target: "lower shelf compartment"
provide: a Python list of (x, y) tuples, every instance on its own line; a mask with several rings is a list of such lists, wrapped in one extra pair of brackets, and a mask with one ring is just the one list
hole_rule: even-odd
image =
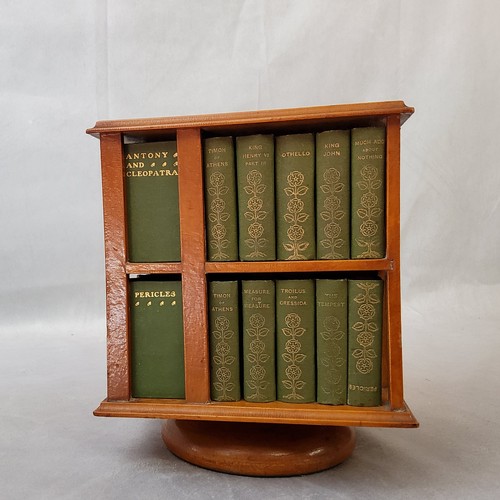
[(331, 406), (314, 403), (305, 405), (276, 402), (268, 403), (253, 403), (242, 401), (231, 403), (210, 402), (206, 403), (191, 403), (178, 400), (161, 400), (138, 399), (127, 401), (112, 401), (104, 400), (94, 412), (94, 416), (114, 417), (147, 418), (241, 422), (317, 425), (385, 427), (415, 428), (420, 425), (406, 404), (402, 409), (394, 410), (387, 405), (376, 407)]

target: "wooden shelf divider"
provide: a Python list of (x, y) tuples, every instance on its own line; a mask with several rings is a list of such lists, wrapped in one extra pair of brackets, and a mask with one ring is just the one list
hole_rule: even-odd
[(392, 268), (393, 262), (388, 259), (353, 259), (351, 260), (335, 260), (285, 261), (249, 262), (205, 262), (205, 269), (207, 273), (304, 273), (327, 272), (364, 271), (371, 271), (388, 270)]
[(203, 183), (202, 152), (200, 130), (195, 127), (177, 131), (177, 143), (179, 167), (179, 197), (181, 229), (182, 283), (185, 366), (186, 401), (204, 403), (210, 401), (209, 358), (208, 337), (207, 294), (206, 277), (204, 269), (205, 253), (205, 223), (203, 197)]
[(147, 275), (148, 274), (181, 274), (183, 268), (182, 263), (137, 263), (127, 262), (125, 266), (125, 270), (127, 274)]
[(298, 404), (277, 402), (269, 403), (251, 403), (244, 401), (229, 403), (220, 403), (194, 404), (176, 400), (172, 400), (167, 403), (163, 400), (141, 400), (122, 402), (115, 402), (103, 401), (94, 414), (98, 416), (159, 418), (170, 418), (190, 420), (206, 420), (294, 424), (379, 427), (403, 427), (410, 428), (418, 427), (418, 423), (406, 404), (397, 412), (393, 411), (389, 405), (374, 407), (360, 408), (349, 406), (330, 406), (316, 403), (308, 404)]

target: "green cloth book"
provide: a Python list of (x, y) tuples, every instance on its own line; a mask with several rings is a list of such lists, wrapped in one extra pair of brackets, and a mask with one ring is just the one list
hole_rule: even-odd
[(332, 130), (316, 134), (316, 248), (318, 259), (350, 259), (350, 130)]
[(277, 368), (277, 399), (284, 402), (299, 403), (305, 403), (314, 402), (316, 398), (315, 337), (315, 292), (314, 279), (300, 279), (298, 280), (276, 280), (276, 286)]
[(124, 144), (127, 226), (128, 252), (128, 260), (132, 262), (175, 262), (181, 260), (180, 243), (180, 231), (177, 152), (175, 141)]
[(315, 163), (315, 148), (314, 135), (310, 133), (280, 136), (276, 137), (276, 190), (277, 234), (277, 256), (279, 260), (308, 260), (316, 258), (315, 218), (315, 175), (314, 171)]
[(349, 325), (348, 344), (348, 387), (347, 404), (354, 406), (379, 406), (381, 402), (381, 372), (382, 338), (383, 294), (383, 281), (378, 279), (371, 280), (348, 280), (349, 309), (348, 318)]
[(274, 135), (253, 135), (236, 137), (236, 151), (238, 198), (239, 256), (241, 261), (253, 261), (276, 260), (275, 209), (274, 160)]
[(131, 377), (132, 397), (141, 398), (185, 398), (185, 393), (183, 315), (181, 285), (181, 281), (163, 281), (131, 280), (129, 288), (130, 300)]
[(338, 405), (346, 405), (347, 377), (347, 350), (348, 306), (347, 279), (316, 279), (316, 313), (317, 393), (317, 402), (325, 404)]
[(204, 167), (206, 219), (207, 251), (209, 261), (238, 261), (237, 206), (236, 177), (235, 166), (235, 155), (232, 137), (216, 137), (204, 139)]
[(215, 401), (236, 401), (241, 399), (240, 378), (240, 352), (239, 329), (239, 297), (237, 281), (211, 281), (209, 285), (209, 294), (208, 298), (209, 312), (210, 371), (211, 385), (211, 399)]
[(351, 258), (362, 259), (381, 258), (385, 257), (385, 162), (386, 152), (385, 139), (386, 133), (384, 127), (365, 127), (351, 130)]
[(268, 402), (276, 400), (275, 344), (276, 340), (275, 315), (275, 282), (270, 280), (241, 280), (243, 349), (243, 377), (244, 399), (253, 402)]

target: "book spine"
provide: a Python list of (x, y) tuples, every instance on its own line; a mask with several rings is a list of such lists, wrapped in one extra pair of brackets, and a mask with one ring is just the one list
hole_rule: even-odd
[(244, 399), (248, 401), (261, 402), (276, 401), (275, 344), (276, 339), (275, 318), (275, 283), (270, 280), (243, 280), (241, 284), (242, 302), (243, 360), (243, 375)]
[(315, 162), (315, 154), (314, 135), (310, 134), (299, 134), (276, 137), (276, 200), (277, 222), (277, 255), (279, 260), (310, 260), (316, 257), (314, 188), (315, 184), (314, 166)]
[(384, 258), (385, 252), (385, 127), (365, 127), (351, 130), (351, 258)]
[(316, 237), (317, 259), (349, 259), (350, 253), (350, 130), (337, 130), (324, 132), (316, 134), (316, 219), (317, 223)]
[(314, 280), (310, 279), (303, 280), (276, 280), (276, 295), (277, 359), (277, 399), (284, 402), (299, 403), (314, 402), (316, 395), (315, 372), (315, 304)]
[(354, 406), (379, 406), (381, 402), (381, 371), (382, 337), (383, 293), (383, 280), (348, 280), (349, 307), (348, 364), (348, 389), (347, 404)]
[(131, 366), (131, 396), (139, 398), (185, 398), (184, 346), (181, 281), (130, 281), (130, 312)]
[(126, 193), (127, 228), (128, 248), (128, 260), (132, 262), (157, 262), (180, 261), (180, 232), (177, 153), (175, 140), (163, 142), (132, 144), (124, 144), (124, 151), (125, 164), (124, 169)]
[(316, 323), (317, 334), (316, 338), (317, 346), (317, 402), (325, 404), (338, 405), (346, 405), (347, 377), (347, 338), (348, 322), (347, 279), (316, 279)]
[(236, 179), (233, 137), (216, 137), (204, 139), (205, 190), (205, 197), (207, 220), (207, 245), (208, 261), (238, 261)]
[(240, 359), (238, 289), (238, 281), (215, 281), (209, 283), (209, 332), (210, 354), (211, 399), (215, 401), (236, 401), (241, 399), (240, 380)]
[(237, 179), (238, 189), (239, 256), (242, 261), (276, 260), (275, 211), (274, 157), (274, 137), (270, 135), (237, 136), (236, 144)]

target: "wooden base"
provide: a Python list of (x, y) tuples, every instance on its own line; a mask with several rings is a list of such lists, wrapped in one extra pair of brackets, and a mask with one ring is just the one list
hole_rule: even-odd
[(162, 428), (162, 438), (171, 452), (180, 458), (195, 465), (216, 471), (249, 476), (292, 476), (313, 473), (330, 468), (344, 461), (352, 454), (355, 444), (354, 431), (349, 427), (316, 426), (205, 421), (166, 420)]

